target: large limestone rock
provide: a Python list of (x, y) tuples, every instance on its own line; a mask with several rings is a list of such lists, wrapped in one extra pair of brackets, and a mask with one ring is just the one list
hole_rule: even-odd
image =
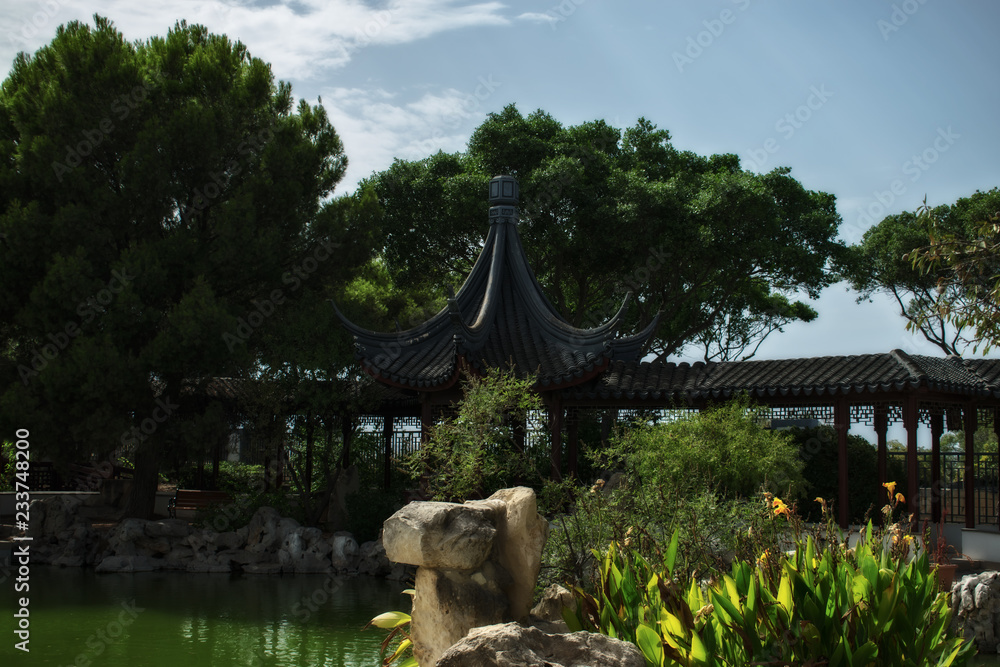
[(549, 526), (538, 513), (534, 493), (531, 489), (520, 487), (499, 491), (488, 499), (463, 504), (436, 502), (413, 502), (397, 512), (384, 523), (383, 541), (388, 558), (395, 562), (417, 566), (413, 612), (412, 638), (415, 656), (421, 665), (433, 666), (447, 648), (464, 637), (471, 628), (527, 618)]
[(497, 506), (497, 533), (494, 543), (494, 558), (510, 575), (512, 580), (504, 587), (510, 603), (510, 613), (513, 620), (524, 621), (530, 612), (534, 588), (540, 570), (542, 553), (548, 534), (548, 524), (538, 512), (535, 493), (527, 486), (499, 490), (482, 503)]
[(507, 623), (475, 628), (465, 637), (447, 650), (436, 663), (438, 667), (536, 667), (544, 665), (551, 667), (645, 667), (645, 661), (640, 650), (633, 644), (602, 635), (583, 632), (554, 635), (546, 634), (535, 628), (526, 628), (514, 623)]
[(1000, 594), (1000, 572), (990, 571), (978, 574), (968, 575), (953, 584), (951, 602), (953, 615), (952, 628), (963, 632), (965, 637), (975, 640), (979, 653), (1000, 653)]
[(457, 642), (472, 628), (499, 623), (509, 617), (508, 601), (496, 580), (502, 576), (491, 561), (485, 561), (481, 570), (465, 571), (419, 567), (415, 579), (415, 594), (413, 598), (411, 636), (414, 641), (414, 654), (420, 665), (435, 665), (445, 649)]
[(397, 512), (384, 523), (383, 542), (388, 558), (393, 561), (422, 567), (470, 570), (479, 567), (490, 553), (496, 533), (496, 509), (491, 506), (477, 506), (440, 502), (425, 502), (418, 501), (409, 504)]

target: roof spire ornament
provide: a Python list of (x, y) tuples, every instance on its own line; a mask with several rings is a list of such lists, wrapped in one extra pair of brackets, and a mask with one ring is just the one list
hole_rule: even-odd
[(518, 221), (519, 186), (516, 179), (509, 175), (500, 175), (493, 178), (489, 183), (489, 217), (491, 224), (499, 222), (509, 222), (516, 225)]

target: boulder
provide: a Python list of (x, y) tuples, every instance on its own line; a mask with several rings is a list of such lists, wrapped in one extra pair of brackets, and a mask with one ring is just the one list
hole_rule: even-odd
[(412, 636), (414, 643), (414, 655), (420, 665), (435, 665), (445, 649), (459, 641), (473, 628), (502, 622), (509, 614), (508, 603), (500, 582), (507, 574), (499, 572), (491, 561), (486, 561), (481, 571), (465, 571), (418, 567), (415, 579), (415, 592), (412, 608)]
[(409, 504), (397, 512), (384, 523), (383, 542), (388, 558), (395, 562), (425, 567), (461, 570), (473, 570), (479, 567), (490, 553), (496, 533), (496, 510), (493, 506), (417, 501)]
[(436, 663), (437, 667), (537, 667), (541, 665), (552, 667), (645, 667), (645, 661), (640, 650), (633, 644), (598, 634), (583, 632), (552, 635), (546, 634), (535, 628), (525, 628), (514, 622), (474, 628), (462, 639), (446, 650)]
[(150, 559), (144, 556), (107, 556), (95, 567), (95, 572), (102, 573), (108, 572), (123, 573), (128, 573), (150, 571), (158, 569)]
[(568, 628), (563, 617), (563, 609), (576, 610), (576, 600), (572, 592), (558, 584), (552, 584), (543, 591), (540, 601), (530, 610), (531, 625), (549, 634), (564, 633), (568, 632)]
[(145, 533), (147, 537), (154, 538), (181, 538), (185, 537), (191, 532), (191, 528), (187, 521), (179, 519), (164, 519), (166, 520), (150, 521), (145, 524)]
[(356, 570), (360, 559), (360, 548), (353, 536), (347, 532), (338, 532), (333, 537), (330, 544), (331, 548), (331, 560), (333, 568), (340, 572)]
[(357, 568), (359, 574), (374, 576), (384, 575), (392, 571), (393, 565), (388, 558), (383, 544), (381, 540), (364, 542), (359, 548), (360, 552)]
[(536, 581), (540, 570), (542, 553), (548, 534), (548, 522), (538, 513), (535, 492), (527, 486), (498, 490), (483, 503), (497, 504), (497, 532), (493, 557), (512, 577), (505, 591), (510, 603), (510, 613), (513, 620), (522, 621), (526, 619), (530, 611)]
[(273, 551), (280, 547), (282, 540), (279, 541), (278, 526), (282, 516), (272, 507), (260, 507), (251, 519), (247, 527), (247, 535), (246, 539), (247, 549), (252, 552), (260, 552)]

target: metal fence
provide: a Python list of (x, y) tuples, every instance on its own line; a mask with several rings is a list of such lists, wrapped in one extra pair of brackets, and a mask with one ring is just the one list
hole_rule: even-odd
[[(998, 525), (999, 476), (1000, 456), (994, 452), (974, 454), (973, 471), (975, 495), (975, 515), (977, 524)], [(949, 523), (965, 523), (965, 494), (964, 485), (966, 456), (964, 452), (942, 452), (940, 456), (941, 473), (940, 500), (945, 521)], [(931, 452), (922, 451), (917, 453), (918, 471), (918, 484), (920, 488), (920, 520), (930, 520), (932, 495)], [(906, 464), (906, 452), (889, 452), (889, 457)], [(902, 490), (906, 488), (905, 480), (896, 480)]]

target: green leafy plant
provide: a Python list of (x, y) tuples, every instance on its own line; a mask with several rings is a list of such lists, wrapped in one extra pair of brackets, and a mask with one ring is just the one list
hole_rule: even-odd
[[(588, 629), (636, 643), (649, 665), (743, 665), (752, 664), (843, 665), (967, 665), (975, 646), (950, 631), (949, 595), (938, 592), (936, 570), (931, 567), (926, 550), (908, 532), (904, 520), (876, 530), (870, 522), (854, 547), (842, 533), (830, 540), (831, 521), (805, 535), (795, 513), (778, 497), (768, 502), (768, 519), (791, 530), (795, 547), (787, 553), (768, 549), (754, 561), (736, 560), (727, 574), (703, 584), (692, 578), (686, 586), (674, 576), (679, 534), (674, 535), (659, 566), (614, 543), (600, 558), (599, 578), (594, 595), (577, 588), (578, 610), (564, 614), (571, 630)], [(898, 507), (890, 489), (890, 514)]]
[(498, 489), (521, 484), (541, 486), (542, 474), (530, 453), (518, 450), (515, 433), (517, 423), (523, 423), (529, 411), (539, 409), (541, 404), (537, 394), (531, 391), (532, 380), (519, 378), (510, 373), (494, 369), (485, 376), (466, 374), (463, 384), (463, 397), (457, 406), (455, 415), (439, 422), (432, 428), (429, 441), (407, 459), (405, 464), (413, 480), (418, 480), (435, 500), (453, 500), (487, 496)]
[[(380, 655), (382, 667), (419, 667), (417, 660), (412, 654), (412, 640), (407, 630), (412, 621), (411, 614), (399, 611), (389, 611), (374, 617), (363, 629), (374, 626), (389, 631), (382, 643), (380, 649)], [(414, 589), (408, 589), (402, 592), (411, 596), (415, 594)]]

